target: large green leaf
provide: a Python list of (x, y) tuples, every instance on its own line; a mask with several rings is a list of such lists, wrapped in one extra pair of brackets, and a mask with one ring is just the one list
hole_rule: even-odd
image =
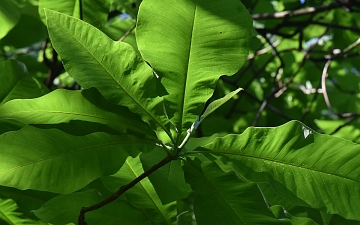
[(167, 1), (147, 0), (140, 5), (136, 35), (139, 49), (144, 59), (149, 62), (158, 75), (169, 94), (165, 97), (168, 115), (179, 132), (188, 129), (201, 113), (205, 103), (212, 94), (216, 82), (221, 75), (232, 75), (241, 68), (246, 59), (251, 36), (252, 20), (246, 8), (237, 0), (227, 0), (223, 1), (213, 0), (189, 0)]
[(44, 9), (49, 9), (66, 14), (66, 15), (73, 16), (80, 19), (80, 13), (82, 14), (82, 19), (87, 22), (100, 29), (104, 26), (107, 20), (110, 7), (108, 0), (81, 0), (81, 6), (82, 12), (80, 12), (80, 1), (78, 0), (68, 0), (64, 1), (50, 0), (40, 0), (39, 7), (39, 13), (44, 23), (46, 24), (46, 18), (45, 14)]
[[(163, 205), (149, 179), (145, 178), (133, 187), (125, 192), (124, 194), (127, 200), (133, 205), (138, 208), (143, 210), (147, 216), (149, 220), (157, 224), (175, 224), (176, 216), (176, 206), (175, 202), (170, 203)], [(118, 190), (122, 186), (127, 184), (139, 176), (144, 172), (139, 156), (135, 158), (128, 157), (128, 158), (120, 170), (115, 174), (110, 176), (102, 177), (103, 182), (108, 189), (113, 192)]]
[(21, 9), (23, 2), (23, 0), (6, 0), (1, 2), (0, 13), (0, 25), (1, 23), (0, 32), (0, 39), (2, 39), (16, 24), (19, 21), (21, 13)]
[(0, 107), (0, 121), (5, 120), (14, 120), (23, 122), (29, 124), (51, 124), (68, 122), (72, 120), (82, 120), (104, 124), (120, 132), (126, 132), (128, 129), (147, 136), (151, 136), (155, 139), (155, 134), (147, 123), (143, 122), (139, 116), (129, 111), (128, 108), (108, 103), (100, 94), (96, 89), (90, 89), (88, 90), (78, 91), (56, 90), (40, 98), (28, 100), (14, 100), (7, 103)]
[(99, 30), (84, 22), (66, 15), (48, 10), (46, 11), (49, 33), (54, 47), (61, 57), (68, 73), (84, 88), (96, 87), (103, 96), (112, 102), (129, 107), (134, 112), (155, 123), (170, 134), (170, 132), (165, 127), (167, 119), (163, 111), (162, 98), (158, 96), (156, 89), (156, 79), (150, 67), (137, 55), (135, 50), (129, 45), (125, 43), (113, 41)]
[(57, 1), (55, 0), (39, 0), (39, 13), (40, 17), (45, 24), (46, 24), (46, 18), (44, 9), (49, 9), (53, 10), (72, 16), (79, 18), (80, 14), (79, 5), (79, 1), (77, 0)]
[(17, 61), (13, 60), (8, 60), (0, 63), (0, 81), (1, 85), (0, 92), (0, 106), (6, 102), (13, 99), (32, 98), (41, 96), (49, 91), (35, 79), (30, 76), (27, 72), (25, 65)]
[(126, 134), (118, 135), (112, 135), (100, 132), (90, 134), (83, 136), (77, 136), (71, 135), (56, 129), (39, 129), (31, 126), (27, 126), (18, 131), (8, 132), (0, 135), (0, 185), (18, 188), (19, 189), (30, 189), (60, 193), (69, 193), (77, 190), (83, 187), (93, 180), (103, 175), (112, 174), (116, 172), (121, 166), (129, 154), (138, 154), (138, 151), (145, 151), (153, 148), (154, 144), (145, 140), (140, 140), (132, 136)]
[(297, 121), (291, 121), (284, 125), (274, 128), (249, 128), (241, 135), (228, 135), (222, 138), (218, 138), (198, 151), (205, 153), (204, 149), (213, 151), (208, 153), (225, 155), (232, 164), (234, 169), (248, 179), (254, 182), (266, 182), (270, 184), (276, 193), (293, 203), (314, 208), (332, 214), (338, 214), (348, 219), (360, 220), (358, 210), (360, 206), (360, 163), (360, 146), (344, 139), (319, 134)]
[[(45, 203), (43, 206), (34, 212), (39, 218), (51, 224), (60, 225), (71, 223), (77, 224), (79, 213), (82, 207), (93, 205), (105, 199), (98, 190), (86, 190), (88, 191), (74, 193), (66, 195), (62, 195), (54, 198)], [(103, 225), (126, 224), (143, 225), (153, 224), (149, 221), (148, 221), (144, 213), (127, 202), (123, 200), (116, 200), (109, 205), (85, 214), (85, 221), (90, 225), (102, 224)]]
[(267, 206), (261, 193), (258, 187), (255, 183), (244, 182), (237, 177), (234, 172), (223, 172), (219, 166), (214, 162), (209, 161), (201, 163), (201, 160), (186, 160), (184, 168), (186, 180), (190, 183), (195, 193), (194, 211), (196, 216), (197, 224), (225, 224), (229, 225), (260, 224), (289, 224), (289, 221), (279, 221), (274, 217)]

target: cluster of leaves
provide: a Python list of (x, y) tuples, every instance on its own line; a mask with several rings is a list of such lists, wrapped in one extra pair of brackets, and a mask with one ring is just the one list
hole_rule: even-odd
[[(357, 127), (357, 66), (354, 62), (358, 53), (356, 34), (357, 1), (330, 1), (320, 5), (315, 1), (258, 1), (218, 0), (136, 1), (110, 0), (77, 0), (61, 2), (50, 0), (7, 0), (0, 9), (0, 31), (1, 45), (0, 80), (3, 85), (0, 91), (0, 219), (10, 224), (324, 224), (359, 224), (360, 178), (360, 146), (348, 140), (321, 134), (314, 130), (332, 132), (333, 124), (337, 122), (336, 135), (358, 142), (358, 133), (349, 136)], [(315, 130), (296, 120), (274, 128), (257, 128), (250, 125), (279, 125), (292, 119), (303, 121)], [(354, 98), (343, 100), (345, 94)], [(345, 83), (353, 88), (341, 88)], [(338, 29), (347, 30), (343, 35)]]

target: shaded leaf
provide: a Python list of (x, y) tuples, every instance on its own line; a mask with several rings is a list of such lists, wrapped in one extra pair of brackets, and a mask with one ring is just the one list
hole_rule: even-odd
[(275, 218), (267, 207), (265, 203), (262, 195), (256, 184), (242, 181), (238, 178), (234, 172), (223, 172), (217, 164), (209, 161), (201, 163), (200, 159), (194, 161), (187, 159), (184, 168), (186, 181), (190, 183), (195, 193), (194, 208), (197, 224), (225, 224), (229, 225), (242, 224), (290, 224), (286, 221), (280, 221)]
[[(176, 206), (175, 202), (170, 203), (163, 205), (149, 179), (145, 178), (133, 187), (125, 192), (124, 194), (127, 200), (133, 205), (138, 208), (143, 210), (147, 216), (149, 221), (151, 221), (157, 224), (175, 224), (176, 216)], [(113, 192), (117, 191), (120, 187), (127, 184), (139, 176), (144, 172), (139, 156), (135, 158), (128, 157), (126, 161), (120, 170), (115, 174), (110, 176), (102, 177), (103, 182), (108, 189)]]
[(7, 103), (0, 107), (0, 120), (14, 120), (29, 124), (51, 124), (68, 122), (72, 120), (80, 120), (99, 123), (106, 125), (121, 132), (126, 132), (128, 129), (147, 136), (151, 136), (155, 139), (156, 137), (154, 133), (147, 123), (143, 122), (139, 116), (131, 112), (127, 108), (108, 103), (100, 94), (96, 89), (92, 89), (80, 91), (73, 91), (63, 90), (56, 90), (40, 98), (28, 100), (15, 100)]
[(30, 189), (60, 193), (69, 193), (77, 190), (83, 187), (95, 179), (103, 175), (115, 173), (121, 166), (129, 154), (136, 155), (140, 151), (150, 150), (154, 147), (153, 143), (143, 140), (138, 139), (130, 135), (125, 134), (119, 135), (114, 135), (98, 132), (83, 136), (74, 136), (55, 129), (48, 129), (44, 130), (29, 126), (27, 126), (18, 131), (8, 132), (0, 135), (0, 185), (18, 188), (19, 189)]
[(215, 139), (212, 143), (205, 145), (203, 149), (210, 150), (216, 154), (226, 155), (235, 170), (253, 182), (266, 182), (270, 184), (276, 193), (285, 199), (295, 204), (314, 208), (332, 214), (338, 214), (348, 219), (360, 220), (357, 210), (360, 206), (360, 170), (358, 166), (360, 162), (360, 146), (344, 139), (318, 134), (298, 121), (291, 121), (284, 125), (274, 128), (249, 128), (241, 135), (228, 135), (222, 138)]
[[(87, 191), (58, 196), (48, 201), (40, 208), (34, 212), (39, 218), (51, 224), (60, 225), (71, 223), (77, 224), (79, 213), (82, 207), (89, 206), (104, 200), (105, 197), (101, 193), (96, 190), (87, 190)], [(152, 224), (141, 210), (137, 209), (124, 200), (116, 200), (110, 204), (94, 211), (89, 212), (85, 214), (85, 221), (90, 225), (100, 224), (104, 225), (123, 224), (133, 224), (135, 225), (140, 224)]]
[[(160, 168), (153, 173), (148, 176), (151, 182), (155, 189), (157, 194), (161, 200), (162, 203), (165, 204), (188, 197), (191, 192), (191, 188), (185, 181), (184, 174), (181, 165), (181, 160), (174, 160)], [(159, 147), (155, 148), (155, 149), (148, 153), (141, 154), (140, 157), (143, 167), (145, 171), (149, 169), (154, 165), (159, 162), (167, 156), (166, 151)]]
[(30, 225), (45, 224), (45, 223), (26, 218), (22, 218), (22, 213), (21, 213), (14, 211), (18, 209), (16, 202), (11, 199), (1, 199), (0, 197), (0, 221), (6, 222), (6, 224), (15, 225), (23, 225), (28, 224)]
[(46, 88), (35, 79), (28, 75), (25, 65), (20, 62), (13, 60), (8, 60), (4, 62), (0, 62), (0, 83), (2, 84), (0, 90), (0, 105), (1, 105), (10, 100), (14, 99), (33, 98), (41, 96), (48, 92)]

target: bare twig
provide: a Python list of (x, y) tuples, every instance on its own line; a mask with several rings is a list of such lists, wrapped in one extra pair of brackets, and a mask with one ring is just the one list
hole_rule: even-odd
[(327, 72), (331, 62), (331, 60), (328, 60), (325, 65), (323, 69), (321, 80), (321, 84), (324, 98), (326, 104), (329, 110), (334, 114), (342, 118), (353, 117), (351, 116), (355, 116), (358, 114), (352, 113), (345, 113), (341, 114), (336, 112), (331, 105), (327, 92), (326, 87), (326, 82)]
[(121, 42), (129, 35), (130, 35), (131, 32), (135, 29), (136, 25), (135, 23), (133, 26), (134, 27), (132, 27), (127, 31), (125, 33), (122, 37), (119, 37), (121, 38), (117, 41)]
[(337, 127), (335, 130), (330, 133), (330, 135), (332, 135), (336, 133), (344, 127), (347, 126), (357, 119), (358, 119), (360, 115), (356, 115), (356, 116), (351, 117), (343, 124)]
[(253, 14), (252, 17), (254, 20), (261, 19), (282, 19), (286, 17), (294, 17), (303, 15), (307, 14), (311, 14), (329, 10), (332, 9), (341, 7), (342, 5), (338, 3), (330, 3), (332, 4), (322, 5), (318, 7), (310, 7), (296, 10), (290, 11), (277, 12), (272, 14), (267, 13), (259, 14)]

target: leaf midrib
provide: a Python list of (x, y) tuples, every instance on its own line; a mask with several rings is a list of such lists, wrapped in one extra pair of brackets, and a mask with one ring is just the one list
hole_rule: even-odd
[[(141, 109), (143, 111), (153, 119), (167, 134), (172, 141), (172, 136), (171, 134), (156, 117), (148, 111), (135, 99), (120, 85), (106, 68), (89, 50), (86, 46), (82, 44), (83, 43), (70, 33), (68, 31), (66, 28), (67, 27), (62, 26), (63, 28), (66, 32), (68, 34), (85, 49), (87, 50), (87, 51), (92, 57), (103, 69), (112, 79), (127, 95), (128, 96), (132, 99), (132, 101), (136, 103)], [(53, 17), (54, 18), (59, 22), (58, 25), (61, 26), (61, 24), (57, 18)]]
[[(317, 170), (316, 169), (304, 166), (300, 166), (296, 164), (293, 163), (276, 160), (271, 159), (263, 157), (251, 155), (240, 153), (233, 153), (218, 151), (193, 151), (192, 153), (210, 154), (223, 155), (230, 155), (244, 157), (253, 158), (251, 159), (260, 160), (269, 161), (273, 163), (283, 164), (283, 165), (296, 167), (296, 168), (308, 170), (310, 171), (333, 176), (352, 181), (358, 183), (360, 183), (360, 181), (344, 176), (337, 174), (328, 173), (323, 171)], [(230, 160), (232, 159), (230, 158), (229, 158)]]

